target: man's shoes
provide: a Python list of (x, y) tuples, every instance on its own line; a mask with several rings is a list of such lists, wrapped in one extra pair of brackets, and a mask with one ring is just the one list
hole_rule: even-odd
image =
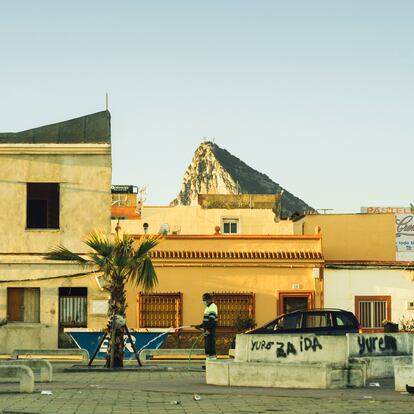
[(206, 356), (206, 361), (209, 360), (207, 361), (217, 360), (217, 356)]

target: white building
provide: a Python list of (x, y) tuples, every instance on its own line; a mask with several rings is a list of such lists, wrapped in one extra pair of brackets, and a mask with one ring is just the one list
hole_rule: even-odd
[(382, 321), (386, 319), (398, 323), (402, 329), (401, 319), (406, 318), (414, 318), (414, 262), (345, 261), (327, 261), (325, 265), (324, 278), (324, 306), (338, 308), (351, 311), (357, 316), (364, 331), (369, 332), (382, 331)]

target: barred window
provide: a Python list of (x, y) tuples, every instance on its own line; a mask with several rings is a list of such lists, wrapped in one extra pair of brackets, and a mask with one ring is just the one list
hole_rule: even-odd
[(363, 330), (379, 330), (383, 328), (382, 322), (387, 319), (387, 321), (391, 319), (391, 296), (355, 296), (355, 312)]
[(178, 327), (182, 325), (182, 293), (146, 293), (140, 292), (138, 296), (138, 319), (140, 328), (163, 328)]
[(87, 287), (79, 287), (63, 288), (59, 288), (59, 322), (60, 326), (69, 327), (87, 327)]
[(214, 303), (217, 305), (218, 311), (218, 327), (229, 328), (234, 329), (237, 319), (246, 319), (255, 317), (255, 298), (254, 293), (250, 292), (244, 293), (223, 293), (213, 292)]

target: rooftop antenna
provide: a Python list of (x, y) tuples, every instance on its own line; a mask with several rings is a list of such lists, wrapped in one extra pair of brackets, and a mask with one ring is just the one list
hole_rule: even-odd
[(108, 112), (108, 105), (109, 107), (108, 103), (108, 99), (109, 101), (108, 97), (108, 93), (106, 93), (106, 109)]

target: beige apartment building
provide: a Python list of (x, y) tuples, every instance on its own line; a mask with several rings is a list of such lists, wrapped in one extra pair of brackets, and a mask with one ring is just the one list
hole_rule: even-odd
[(111, 142), (110, 115), (108, 110), (72, 120), (15, 133), (0, 133), (0, 210), (0, 275), (0, 353), (9, 353), (15, 348), (54, 348), (58, 346), (58, 336), (64, 327), (86, 327), (100, 329), (106, 325), (107, 294), (101, 290), (93, 275), (87, 274), (90, 269), (69, 263), (44, 260), (43, 254), (60, 244), (80, 254), (88, 252), (82, 240), (94, 229), (110, 232), (111, 174)]

